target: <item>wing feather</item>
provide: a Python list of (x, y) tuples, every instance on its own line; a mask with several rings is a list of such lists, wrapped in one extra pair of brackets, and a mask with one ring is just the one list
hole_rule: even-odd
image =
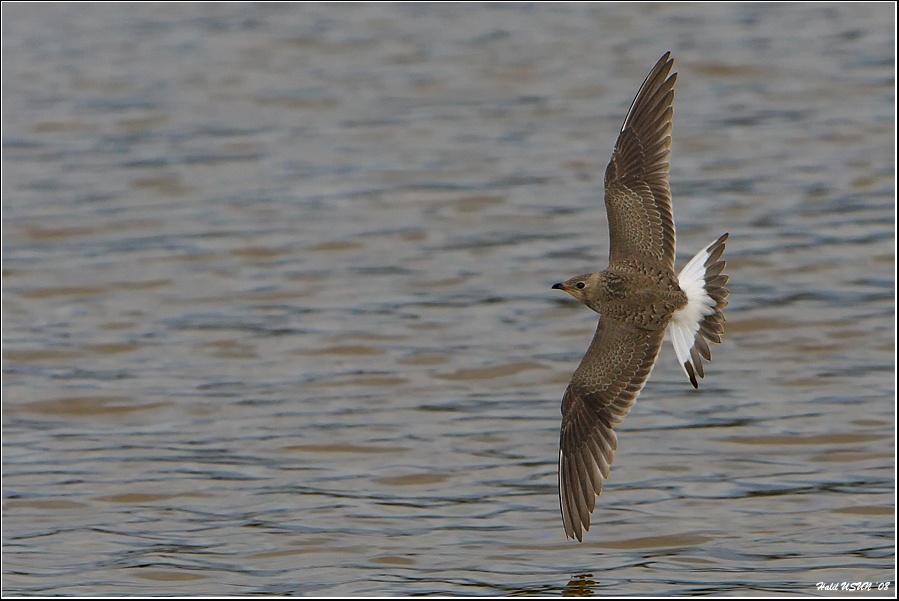
[(617, 437), (612, 427), (622, 421), (637, 397), (651, 371), (663, 338), (663, 332), (646, 330), (603, 317), (599, 322), (595, 336), (584, 358), (573, 376), (562, 402), (562, 424), (560, 440), (559, 485), (560, 504), (566, 535), (582, 540), (582, 530), (589, 530), (591, 513), (595, 506), (595, 496), (601, 492), (603, 480), (608, 478), (614, 452), (617, 448)]
[(673, 271), (675, 250), (675, 229), (672, 214), (669, 181), (669, 162), (672, 126), (674, 90), (677, 74), (669, 74), (674, 63), (667, 52), (653, 68), (642, 85), (627, 114), (605, 175), (605, 200), (610, 230), (610, 268), (630, 262), (650, 263), (664, 270)]

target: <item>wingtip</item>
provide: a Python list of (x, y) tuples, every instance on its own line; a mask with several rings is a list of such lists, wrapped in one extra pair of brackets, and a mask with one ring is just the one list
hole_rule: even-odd
[(583, 541), (583, 531), (589, 531), (589, 524), (573, 524), (573, 531), (572, 535), (566, 532), (567, 537), (572, 540), (577, 540), (577, 542), (582, 543)]
[[(660, 59), (657, 64), (658, 66), (665, 65), (669, 70), (673, 69), (674, 61), (671, 51), (667, 51)], [(677, 74), (676, 72), (670, 74), (670, 77), (676, 78)]]

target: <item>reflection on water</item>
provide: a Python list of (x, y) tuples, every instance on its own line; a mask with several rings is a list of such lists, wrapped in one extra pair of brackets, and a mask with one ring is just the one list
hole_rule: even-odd
[[(894, 38), (886, 5), (332, 5), (20, 5), (4, 10), (3, 294), (4, 591), (11, 594), (253, 594), (400, 595), (809, 593), (817, 582), (884, 582), (894, 579)], [(595, 316), (548, 290), (562, 276), (605, 267), (608, 235), (600, 196), (605, 165), (626, 106), (650, 65), (671, 48), (679, 71), (671, 183), (680, 253), (687, 257), (725, 230), (732, 293), (725, 337), (698, 392), (688, 385), (667, 343), (637, 405), (619, 430), (619, 454), (583, 545), (564, 540), (555, 489), (560, 397), (594, 330)]]

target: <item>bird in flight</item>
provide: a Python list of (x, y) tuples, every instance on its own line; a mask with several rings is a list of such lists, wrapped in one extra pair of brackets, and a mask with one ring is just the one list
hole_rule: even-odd
[(563, 397), (559, 463), (559, 494), (563, 524), (567, 537), (582, 540), (604, 480), (608, 479), (618, 439), (613, 428), (625, 418), (648, 378), (665, 337), (669, 338), (691, 384), (698, 389), (697, 377), (704, 377), (702, 359), (712, 360), (707, 341), (721, 343), (728, 292), (723, 257), (727, 232), (692, 258), (678, 275), (674, 275), (675, 233), (669, 185), (669, 161), (676, 73), (671, 73), (673, 62), (670, 52), (661, 57), (642, 84), (626, 116), (605, 174), (605, 200), (610, 232), (609, 268), (601, 272), (581, 274), (551, 287), (566, 292), (601, 315), (596, 332)]

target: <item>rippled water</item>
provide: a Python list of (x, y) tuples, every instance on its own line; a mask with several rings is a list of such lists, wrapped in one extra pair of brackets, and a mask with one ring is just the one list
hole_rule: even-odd
[[(307, 595), (816, 593), (816, 583), (873, 582), (872, 593), (895, 578), (895, 199), (893, 6), (854, 4), (668, 5), (19, 4), (3, 6), (3, 590), (9, 594), (302, 594)], [(619, 454), (583, 545), (565, 540), (555, 491), (560, 397), (593, 332), (596, 315), (548, 287), (561, 279), (606, 266), (608, 234), (601, 198), (602, 175), (624, 113), (646, 72), (670, 48), (679, 71), (671, 178), (682, 263), (726, 230), (731, 296), (726, 336), (697, 392), (688, 384), (667, 342), (641, 398), (619, 430)]]

